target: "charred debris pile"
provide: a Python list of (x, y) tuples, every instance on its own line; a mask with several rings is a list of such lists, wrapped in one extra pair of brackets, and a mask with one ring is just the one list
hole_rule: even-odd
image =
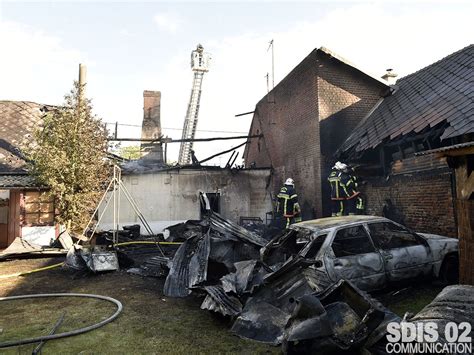
[[(110, 244), (111, 238), (105, 234), (96, 239), (96, 243), (109, 245), (95, 246), (93, 253), (87, 248), (68, 256), (70, 266), (75, 262), (94, 271), (108, 270), (103, 265), (109, 264), (109, 271), (115, 268), (112, 255), (118, 255), (118, 264), (130, 273), (155, 277), (166, 277), (163, 293), (169, 297), (185, 297), (193, 294), (202, 298), (201, 309), (217, 312), (231, 321), (231, 332), (241, 337), (275, 345), (282, 344), (284, 352), (323, 353), (351, 353), (362, 351), (369, 354), (385, 354), (387, 323), (403, 321), (373, 298), (345, 279), (333, 284), (324, 273), (318, 272), (318, 261), (297, 249), (295, 231), (288, 230), (270, 240), (230, 221), (215, 213), (210, 211), (201, 221), (189, 221), (169, 227), (164, 235), (144, 238), (134, 226), (119, 234), (119, 243), (114, 247)], [(474, 286), (449, 286), (434, 301), (414, 317), (406, 317), (404, 321), (417, 322), (434, 321), (444, 326), (454, 312), (459, 318), (474, 319)]]

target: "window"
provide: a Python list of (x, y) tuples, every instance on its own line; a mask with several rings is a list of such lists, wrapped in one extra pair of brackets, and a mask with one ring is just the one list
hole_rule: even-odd
[(370, 240), (368, 235), (363, 226), (356, 226), (339, 230), (336, 235), (332, 243), (332, 248), (334, 253), (336, 257), (342, 257), (360, 254), (375, 252), (375, 250)]
[(55, 209), (54, 206), (53, 197), (49, 196), (46, 192), (30, 191), (26, 191), (24, 194), (24, 225), (31, 226), (51, 225), (54, 224)]
[(308, 247), (302, 252), (302, 255), (306, 258), (311, 259), (315, 258), (322, 246), (327, 236), (327, 234), (322, 234), (324, 235), (318, 235), (313, 241), (309, 243)]
[(388, 249), (401, 248), (420, 244), (415, 234), (407, 229), (390, 222), (385, 222), (381, 223), (375, 223), (369, 224), (369, 230), (374, 241), (378, 245), (383, 249), (387, 250)]

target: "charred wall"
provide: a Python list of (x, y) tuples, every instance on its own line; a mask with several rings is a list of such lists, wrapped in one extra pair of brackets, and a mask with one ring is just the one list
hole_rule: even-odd
[[(200, 219), (200, 212), (199, 191), (219, 194), (220, 213), (226, 218), (238, 223), (240, 217), (259, 217), (265, 221), (265, 213), (271, 211), (271, 200), (269, 191), (266, 187), (272, 174), (269, 169), (236, 170), (224, 169), (187, 169), (181, 170), (180, 169), (150, 173), (123, 175), (123, 182), (132, 195), (141, 211), (152, 227), (155, 232), (160, 232), (166, 226), (190, 219)], [(120, 215), (121, 225), (140, 223), (139, 220), (127, 200), (122, 194), (120, 203), (121, 207)], [(113, 218), (112, 209), (110, 205), (104, 216), (102, 228), (106, 229), (112, 224)]]
[(366, 201), (366, 213), (372, 215), (381, 215), (386, 199), (390, 199), (402, 216), (406, 226), (416, 231), (457, 237), (457, 232), (454, 203), (453, 199), (452, 172), (447, 168), (421, 171), (407, 174), (391, 175), (387, 178), (382, 176), (365, 178), (366, 184), (362, 186), (361, 190)]

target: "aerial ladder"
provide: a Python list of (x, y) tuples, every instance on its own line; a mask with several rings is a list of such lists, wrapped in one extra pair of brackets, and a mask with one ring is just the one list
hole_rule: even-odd
[(185, 141), (181, 142), (178, 161), (179, 165), (188, 165), (191, 161), (191, 154), (193, 146), (193, 142), (192, 139), (194, 139), (197, 126), (202, 88), (202, 82), (204, 74), (209, 71), (209, 66), (211, 57), (209, 53), (205, 53), (203, 46), (199, 44), (196, 49), (191, 52), (191, 66), (194, 76), (190, 100), (188, 106), (183, 128), (182, 135), (182, 140), (192, 140), (190, 141)]

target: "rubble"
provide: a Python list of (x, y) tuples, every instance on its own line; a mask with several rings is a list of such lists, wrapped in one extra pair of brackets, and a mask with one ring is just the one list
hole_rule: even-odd
[[(266, 244), (266, 240), (259, 236), (225, 219), (216, 213), (210, 212), (201, 224), (185, 223), (191, 228), (182, 232), (188, 237), (177, 251), (172, 260), (169, 273), (165, 283), (164, 295), (174, 297), (184, 297), (190, 294), (193, 287), (199, 286), (204, 282), (216, 282), (223, 276), (236, 270), (235, 263), (248, 260), (259, 260), (259, 249)], [(195, 228), (198, 224), (201, 228)], [(208, 268), (208, 264), (213, 266)]]
[[(287, 230), (266, 243), (264, 238), (225, 219), (216, 213), (210, 212), (202, 221), (190, 221), (174, 226), (170, 232), (174, 241), (178, 240), (177, 229), (183, 236), (184, 241), (170, 263), (170, 272), (165, 282), (164, 294), (173, 297), (185, 297), (194, 291), (205, 296), (200, 308), (218, 313), (233, 320), (230, 331), (240, 337), (275, 345), (283, 344), (284, 352), (325, 353), (358, 352), (362, 351), (368, 354), (384, 354), (384, 342), (386, 338), (386, 327), (389, 322), (400, 322), (401, 319), (350, 281), (342, 279), (334, 284), (322, 268), (322, 260), (317, 256), (324, 242), (324, 238), (311, 238), (298, 230)], [(438, 317), (440, 322), (446, 322), (454, 316), (458, 319), (473, 319), (472, 290), (470, 303), (460, 296), (459, 286), (451, 290), (447, 288), (428, 306), (410, 321), (419, 322), (426, 318), (430, 321)], [(455, 301), (455, 297), (460, 297), (457, 306), (462, 316), (455, 312), (450, 315), (448, 310)]]
[(0, 261), (12, 259), (16, 258), (29, 257), (37, 257), (58, 256), (62, 256), (67, 253), (67, 249), (61, 248), (52, 247), (48, 247), (37, 245), (18, 236), (6, 249), (0, 252)]
[(328, 353), (336, 353), (340, 351), (354, 351), (363, 347), (369, 336), (379, 329), (386, 329), (387, 322), (400, 321), (400, 318), (348, 281), (342, 280), (337, 283), (318, 293), (304, 295), (295, 301), (296, 305), (290, 319), (285, 327), (284, 340), (284, 345), (285, 352)]
[(191, 293), (191, 288), (207, 279), (207, 268), (210, 249), (210, 233), (204, 235), (200, 234), (195, 235), (184, 242), (177, 251), (172, 261), (169, 273), (164, 286), (164, 295), (171, 297), (185, 297)]

